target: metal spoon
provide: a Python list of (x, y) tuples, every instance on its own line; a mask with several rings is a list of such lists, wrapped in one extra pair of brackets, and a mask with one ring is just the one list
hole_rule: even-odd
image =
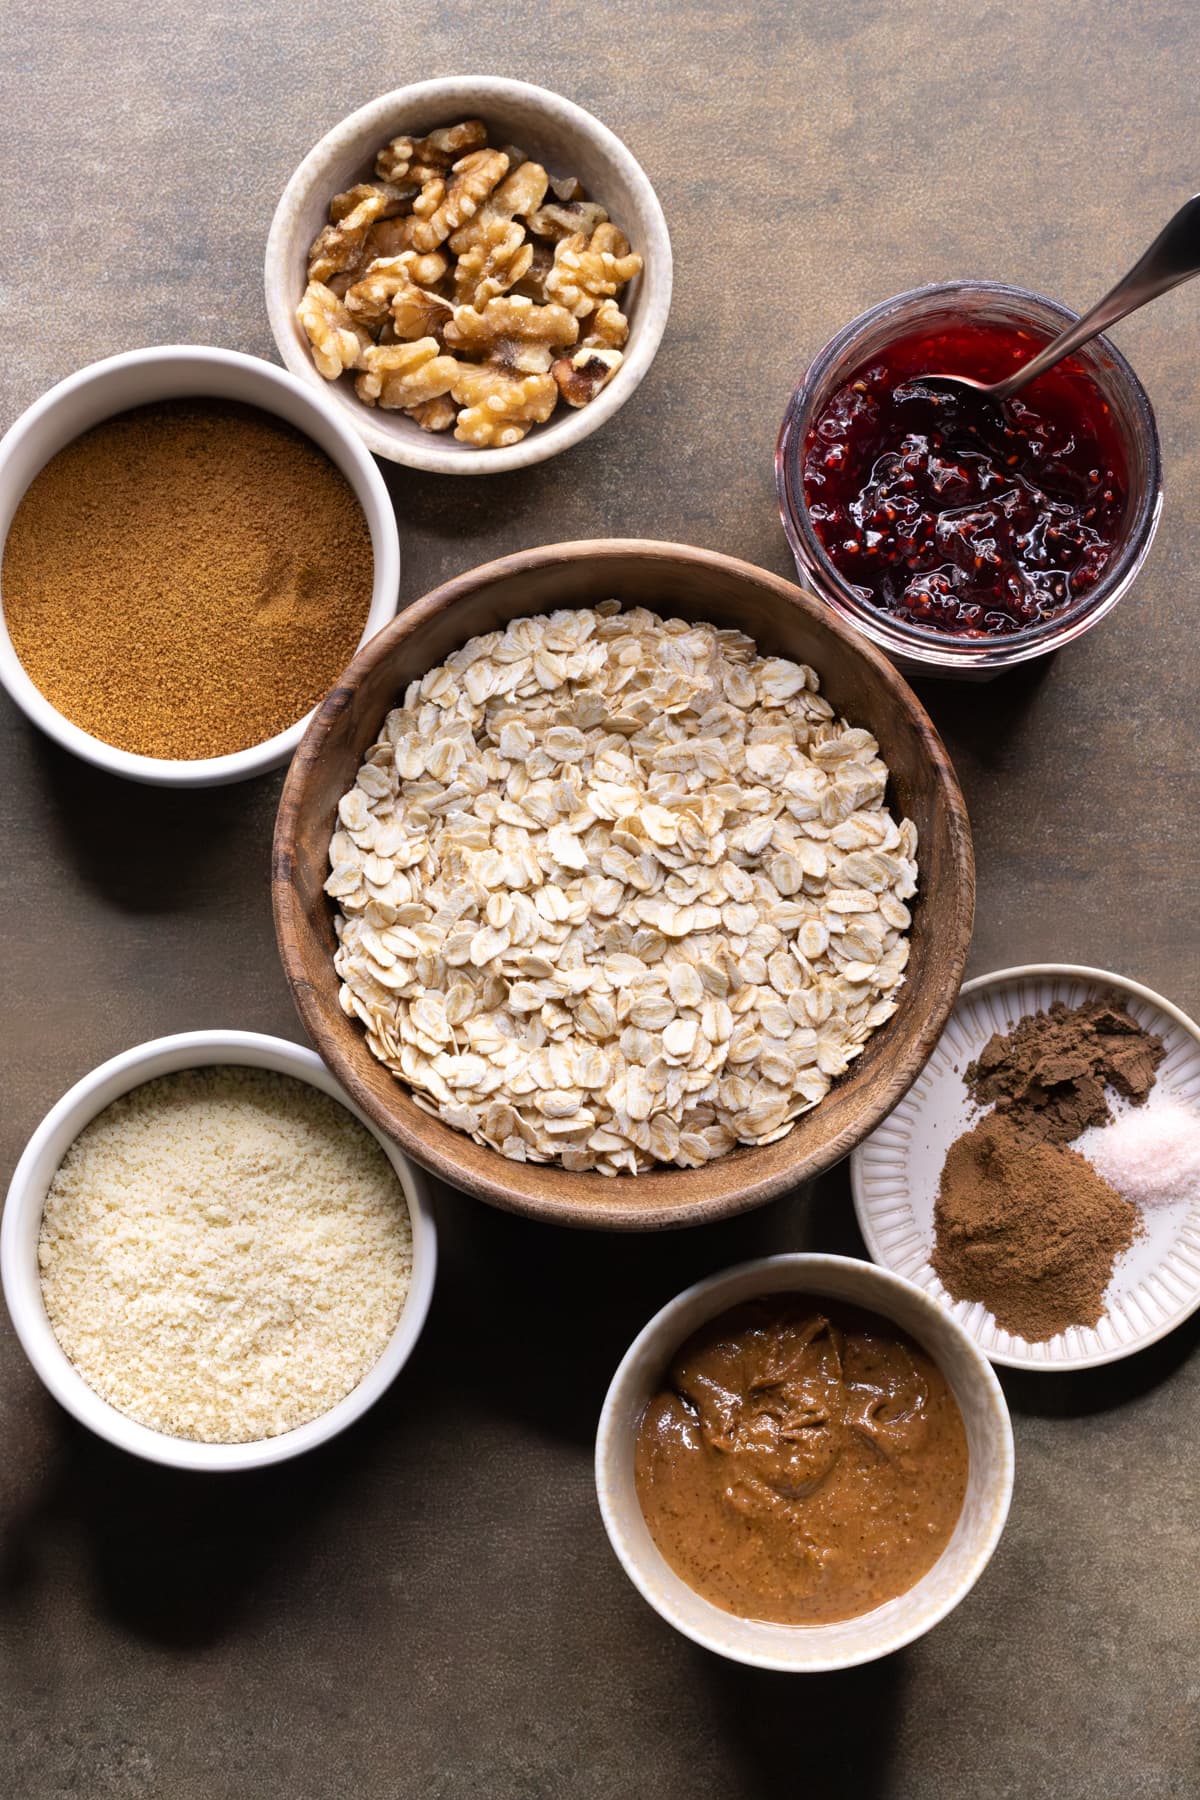
[(1130, 271), (1087, 314), (1064, 330), (1028, 362), (999, 382), (986, 383), (961, 375), (932, 374), (918, 377), (921, 386), (934, 385), (950, 394), (970, 392), (1000, 403), (1097, 335), (1133, 311), (1200, 272), (1200, 194), (1185, 201)]

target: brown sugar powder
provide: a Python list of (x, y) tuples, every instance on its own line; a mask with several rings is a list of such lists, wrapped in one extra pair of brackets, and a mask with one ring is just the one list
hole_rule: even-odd
[(35, 478), (17, 510), (5, 546), (2, 581), (4, 615), (17, 655), (41, 693), (68, 719), (112, 746), (144, 755), (189, 760), (227, 754), (262, 742), (295, 723), (323, 696), (354, 653), (366, 622), (374, 578), (369, 528), (351, 487), (329, 459), (302, 434), (259, 410), (228, 402), (188, 400), (143, 407), (100, 423), (57, 454)]
[(1117, 1256), (1128, 1249), (1139, 1229), (1138, 1210), (1107, 1184), (1078, 1152), (1046, 1142), (1030, 1141), (1009, 1116), (997, 1112), (957, 1139), (947, 1154), (935, 1209), (934, 1268), (952, 1298), (981, 1301), (1004, 1329), (1030, 1342), (1045, 1341), (1071, 1326), (1096, 1326), (1104, 1310), (1104, 1295)]

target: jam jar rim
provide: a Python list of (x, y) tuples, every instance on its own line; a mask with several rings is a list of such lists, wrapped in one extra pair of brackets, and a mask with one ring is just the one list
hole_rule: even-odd
[[(1126, 593), (1139, 572), (1155, 535), (1163, 501), (1161, 448), (1154, 410), (1145, 388), (1125, 356), (1104, 334), (1091, 341), (1126, 385), (1145, 441), (1146, 476), (1132, 490), (1134, 514), (1116, 553), (1093, 587), (1062, 613), (1003, 636), (968, 639), (892, 617), (861, 598), (833, 564), (810, 522), (801, 466), (802, 442), (826, 372), (873, 326), (919, 303), (954, 299), (965, 292), (1043, 307), (1067, 325), (1080, 316), (1064, 303), (1030, 289), (982, 278), (923, 284), (886, 298), (849, 320), (817, 351), (789, 397), (775, 451), (776, 486), (782, 523), (802, 580), (810, 581), (822, 598), (872, 641), (891, 654), (926, 663), (931, 669), (996, 668), (1013, 665), (1068, 644), (1106, 616)], [(897, 337), (918, 321), (897, 317)], [(1045, 327), (1045, 319), (1030, 318), (1029, 323)]]

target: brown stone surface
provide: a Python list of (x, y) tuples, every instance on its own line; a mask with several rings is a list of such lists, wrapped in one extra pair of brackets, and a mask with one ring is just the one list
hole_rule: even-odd
[[(862, 1795), (864, 1800), (1164, 1800), (1196, 1792), (1196, 1422), (1200, 1406), (1196, 1322), (1133, 1362), (1072, 1379), (1006, 1378), (1017, 1431), (1018, 1485), (1009, 1531), (977, 1591), (934, 1635), (878, 1667), (809, 1681), (736, 1670), (678, 1640), (627, 1585), (601, 1533), (589, 1470), (593, 1422), (611, 1368), (648, 1313), (689, 1280), (766, 1247), (860, 1248), (841, 1173), (751, 1218), (660, 1239), (583, 1239), (445, 1198), (442, 1273), (427, 1334), (403, 1379), (362, 1426), (307, 1462), (264, 1476), (206, 1482), (141, 1467), (75, 1429), (47, 1400), (4, 1325), (0, 1398), (0, 1791), (27, 1800), (341, 1800), (521, 1800)], [(788, 386), (828, 333), (864, 305), (920, 280), (969, 273), (1001, 276), (1083, 304), (1102, 289), (1197, 181), (1194, 92), (1200, 29), (1191, 0), (980, 7), (862, 0), (593, 7), (446, 3), (202, 7), (12, 0), (1, 16), (0, 215), (5, 219), (3, 424), (61, 374), (116, 349), (179, 338), (272, 353), (261, 298), (261, 246), (280, 187), (304, 151), (336, 119), (391, 84), (475, 67), (559, 86), (616, 127), (644, 162), (666, 206), (677, 257), (675, 308), (653, 373), (617, 421), (581, 448), (521, 476), (477, 481), (391, 476), (404, 536), (406, 598), (485, 557), (545, 540), (614, 533), (689, 539), (789, 573), (769, 463)], [(929, 692), (967, 790), (980, 865), (974, 970), (1042, 957), (1090, 961), (1141, 978), (1198, 1012), (1195, 688), (1200, 671), (1192, 558), (1200, 547), (1193, 286), (1117, 330), (1158, 407), (1169, 484), (1165, 521), (1143, 578), (1112, 620), (1056, 663), (990, 688)], [(272, 944), (266, 875), (278, 779), (179, 799), (106, 781), (40, 741), (7, 704), (0, 711), (5, 1165), (72, 1079), (128, 1043), (184, 1026), (233, 1024), (299, 1036)], [(527, 1327), (547, 1318), (563, 1352), (547, 1367)], [(509, 1359), (472, 1352), (511, 1330)]]

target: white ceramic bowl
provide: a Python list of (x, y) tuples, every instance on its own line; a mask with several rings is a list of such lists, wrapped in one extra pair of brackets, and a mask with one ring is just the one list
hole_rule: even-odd
[[(0, 556), (14, 514), (32, 480), (53, 456), (89, 428), (122, 411), (168, 399), (197, 397), (239, 401), (272, 414), (304, 433), (329, 457), (351, 486), (363, 510), (371, 536), (374, 570), (371, 604), (359, 648), (397, 613), (401, 553), (394, 512), (383, 478), (360, 441), (323, 397), (272, 364), (229, 350), (199, 346), (160, 346), (120, 354), (87, 366), (57, 384), (26, 410), (0, 441)], [(155, 785), (191, 788), (237, 782), (284, 763), (290, 758), (312, 717), (311, 712), (268, 741), (228, 755), (190, 760), (155, 758), (118, 749), (80, 728), (49, 703), (27, 674), (15, 652), (0, 611), (0, 682), (31, 721), (71, 752), (113, 774)]]
[[(1013, 1439), (1004, 1395), (987, 1360), (952, 1318), (912, 1284), (853, 1258), (792, 1253), (748, 1262), (697, 1284), (667, 1304), (638, 1335), (615, 1373), (601, 1414), (596, 1447), (596, 1478), (602, 1516), (613, 1548), (634, 1585), (667, 1622), (695, 1642), (731, 1660), (766, 1669), (810, 1673), (849, 1667), (887, 1655), (928, 1631), (963, 1599), (984, 1569), (997, 1544), (1008, 1513), (1013, 1481)], [(634, 1480), (635, 1439), (641, 1416), (681, 1343), (707, 1321), (749, 1298), (777, 1292), (795, 1292), (852, 1303), (893, 1321), (925, 1348), (946, 1375), (962, 1414), (968, 1438), (969, 1478), (963, 1509), (950, 1542), (930, 1571), (909, 1591), (861, 1617), (815, 1626), (793, 1626), (745, 1619), (722, 1610), (695, 1592), (670, 1567), (653, 1541), (639, 1505)]]
[[(997, 971), (965, 983), (939, 1041), (917, 1081), (887, 1119), (851, 1154), (851, 1179), (856, 1215), (872, 1258), (915, 1283), (948, 1310), (994, 1364), (1052, 1373), (1096, 1367), (1138, 1352), (1175, 1329), (1200, 1308), (1200, 1197), (1142, 1211), (1143, 1232), (1117, 1262), (1105, 1293), (1104, 1312), (1095, 1327), (1071, 1327), (1051, 1339), (1033, 1344), (1004, 1330), (981, 1302), (952, 1299), (929, 1262), (934, 1242), (934, 1209), (944, 1160), (952, 1143), (982, 1116), (968, 1094), (962, 1074), (995, 1032), (1007, 1032), (1021, 1017), (1061, 1000), (1070, 1007), (1114, 992), (1140, 1025), (1160, 1036), (1167, 1051), (1145, 1105), (1150, 1112), (1167, 1100), (1186, 1106), (1200, 1119), (1200, 1026), (1154, 990), (1109, 971), (1068, 964), (1036, 964)], [(1070, 1146), (1086, 1155), (1093, 1135), (1089, 1132)], [(1128, 1103), (1111, 1096), (1114, 1116), (1129, 1111)]]
[[(672, 288), (672, 250), (663, 210), (643, 169), (617, 137), (588, 112), (560, 95), (521, 81), (481, 76), (466, 76), (420, 82), (383, 95), (346, 118), (317, 143), (289, 179), (272, 222), (266, 249), (265, 290), (271, 328), (285, 365), (311, 387), (322, 390), (375, 454), (421, 470), (450, 474), (491, 474), (526, 467), (555, 455), (589, 436), (624, 404), (649, 369), (665, 328)], [(563, 405), (516, 446), (484, 450), (456, 441), (452, 433), (429, 435), (404, 415), (366, 407), (345, 378), (330, 384), (317, 371), (295, 311), (305, 289), (308, 247), (326, 221), (331, 197), (371, 175), (376, 152), (397, 133), (423, 134), (439, 126), (476, 116), (484, 118), (493, 144), (516, 143), (547, 166), (553, 176), (575, 175), (608, 211), (643, 259), (644, 270), (620, 298), (631, 328), (622, 366), (593, 402), (578, 410)]]
[[(119, 1447), (153, 1462), (194, 1470), (224, 1472), (258, 1467), (289, 1459), (334, 1437), (378, 1400), (406, 1362), (421, 1332), (430, 1304), (436, 1268), (436, 1228), (423, 1177), (347, 1098), (315, 1053), (290, 1042), (257, 1033), (213, 1030), (183, 1033), (142, 1043), (100, 1065), (65, 1094), (42, 1120), (22, 1154), (9, 1187), (0, 1234), (0, 1266), (4, 1295), (16, 1334), (33, 1367), (55, 1399), (86, 1426)], [(58, 1342), (45, 1312), (38, 1266), (38, 1241), (45, 1195), (64, 1154), (83, 1128), (113, 1100), (154, 1077), (211, 1064), (251, 1065), (303, 1080), (338, 1101), (371, 1132), (386, 1153), (403, 1187), (412, 1222), (412, 1276), (404, 1308), (383, 1354), (355, 1388), (324, 1415), (278, 1436), (239, 1444), (210, 1444), (172, 1437), (133, 1420), (106, 1402), (84, 1381)]]

